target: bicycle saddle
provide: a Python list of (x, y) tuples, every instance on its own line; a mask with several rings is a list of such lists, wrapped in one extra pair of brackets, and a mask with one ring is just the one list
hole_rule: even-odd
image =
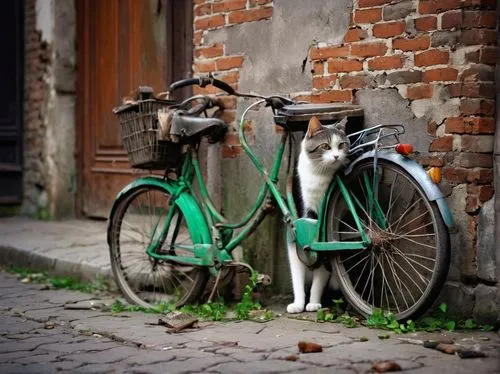
[(173, 116), (170, 130), (170, 134), (173, 139), (176, 139), (181, 142), (197, 135), (206, 136), (210, 144), (213, 144), (223, 139), (228, 128), (228, 125), (223, 121), (219, 119), (210, 117), (206, 118), (188, 115), (182, 111), (176, 111)]

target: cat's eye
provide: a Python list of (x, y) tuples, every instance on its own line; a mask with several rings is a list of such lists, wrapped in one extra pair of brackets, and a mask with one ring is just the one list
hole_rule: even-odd
[(329, 144), (325, 143), (322, 144), (318, 147), (323, 150), (330, 150), (331, 148), (331, 146)]
[(346, 150), (348, 148), (348, 144), (345, 142), (343, 142), (339, 144), (339, 149), (342, 150)]

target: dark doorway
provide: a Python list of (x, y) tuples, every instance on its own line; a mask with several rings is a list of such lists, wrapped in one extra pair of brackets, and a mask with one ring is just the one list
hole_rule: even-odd
[(2, 12), (0, 12), (0, 50), (2, 54), (0, 61), (0, 180), (0, 204), (21, 204), (23, 195), (22, 151), (23, 78), (24, 67), (23, 60), (24, 37), (23, 18), (23, 1), (15, 0), (8, 0), (2, 3)]

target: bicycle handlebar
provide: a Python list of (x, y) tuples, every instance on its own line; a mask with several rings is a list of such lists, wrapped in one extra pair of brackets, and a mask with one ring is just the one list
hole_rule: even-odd
[(266, 100), (266, 106), (270, 106), (274, 109), (279, 109), (286, 105), (290, 104), (294, 104), (294, 102), (287, 98), (275, 95), (267, 97), (255, 94), (251, 94), (239, 93), (234, 90), (229, 84), (212, 76), (206, 77), (195, 77), (182, 80), (172, 83), (169, 87), (168, 92), (170, 93), (180, 88), (192, 85), (198, 85), (201, 87), (205, 87), (208, 85), (212, 85), (222, 90), (228, 94), (240, 97), (254, 98), (258, 98)]
[(168, 91), (172, 92), (180, 88), (192, 85), (199, 85), (200, 87), (204, 87), (210, 84), (224, 91), (230, 95), (234, 95), (236, 93), (232, 87), (223, 81), (220, 80), (213, 77), (193, 77), (195, 78), (190, 78), (182, 80), (172, 83), (169, 87)]

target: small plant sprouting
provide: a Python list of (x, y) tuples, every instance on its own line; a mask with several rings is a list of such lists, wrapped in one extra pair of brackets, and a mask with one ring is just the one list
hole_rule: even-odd
[(252, 270), (249, 283), (245, 286), (245, 290), (242, 296), (241, 300), (235, 307), (236, 318), (240, 320), (248, 320), (250, 317), (250, 312), (254, 310), (258, 310), (262, 308), (259, 302), (254, 302), (252, 294), (254, 289), (257, 283), (257, 273)]

